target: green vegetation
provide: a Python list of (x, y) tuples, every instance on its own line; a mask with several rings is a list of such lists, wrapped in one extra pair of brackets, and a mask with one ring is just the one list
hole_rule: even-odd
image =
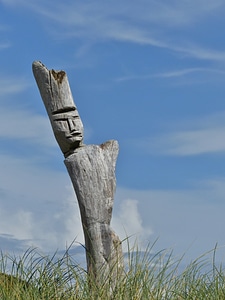
[(57, 253), (51, 257), (41, 255), (37, 250), (33, 249), (26, 251), (22, 257), (18, 258), (7, 255), (2, 253), (0, 260), (0, 300), (28, 299), (33, 300), (52, 299), (56, 300), (89, 299), (142, 300), (171, 300), (179, 300), (183, 299), (192, 300), (225, 300), (225, 275), (222, 267), (217, 267), (215, 263), (215, 250), (204, 255), (192, 262), (181, 271), (182, 258), (178, 260), (174, 261), (172, 254), (167, 251), (162, 251), (154, 254), (153, 247), (149, 247), (143, 252), (136, 249), (130, 249), (128, 246), (128, 256), (125, 258), (126, 268), (122, 277), (117, 281), (115, 289), (110, 290), (110, 277), (97, 286), (92, 278), (87, 278), (87, 274), (85, 270), (77, 264), (74, 258), (70, 256), (68, 251), (61, 257), (57, 259)]

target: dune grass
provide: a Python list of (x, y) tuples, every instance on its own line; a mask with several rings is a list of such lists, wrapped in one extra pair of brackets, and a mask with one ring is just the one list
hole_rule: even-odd
[(165, 250), (155, 253), (152, 245), (144, 251), (139, 251), (136, 247), (132, 249), (128, 247), (128, 254), (125, 259), (126, 266), (123, 276), (117, 280), (115, 289), (110, 290), (110, 277), (103, 281), (100, 285), (96, 286), (95, 281), (87, 276), (86, 270), (76, 263), (76, 257), (69, 256), (69, 250), (62, 257), (58, 258), (56, 253), (51, 257), (42, 255), (35, 249), (29, 249), (20, 257), (14, 257), (2, 253), (0, 259), (0, 300), (29, 299), (31, 300), (52, 299), (56, 300), (89, 299), (142, 300), (170, 300), (179, 300), (183, 299), (192, 300), (225, 300), (225, 276), (222, 266), (217, 267), (215, 263), (215, 255), (216, 249), (209, 253), (203, 255), (189, 264), (182, 270), (179, 269), (183, 258), (174, 260), (172, 253)]

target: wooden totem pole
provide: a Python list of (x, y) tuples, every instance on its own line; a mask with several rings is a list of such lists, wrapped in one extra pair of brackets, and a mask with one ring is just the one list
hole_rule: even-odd
[(110, 225), (112, 214), (114, 195), (116, 186), (115, 167), (119, 149), (117, 141), (113, 140), (108, 141), (100, 145), (83, 145), (83, 125), (77, 109), (74, 103), (67, 76), (64, 71), (60, 71), (48, 70), (40, 61), (35, 61), (32, 66), (34, 75), (52, 127), (54, 134), (59, 146), (65, 157), (64, 161), (73, 185), (79, 205), (83, 229), (85, 240), (85, 244), (88, 274), (93, 275), (97, 283), (105, 279), (109, 276), (112, 282), (112, 289), (115, 284), (123, 269), (123, 263), (122, 246), (119, 238), (111, 228)]

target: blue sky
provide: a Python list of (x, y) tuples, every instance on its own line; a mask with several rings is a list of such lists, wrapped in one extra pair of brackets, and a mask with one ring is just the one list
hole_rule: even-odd
[(218, 260), (225, 261), (225, 217), (225, 54), (224, 25), (225, 3), (221, 0), (208, 1), (202, 0), (177, 0), (161, 1), (145, 0), (101, 1), (0, 0), (0, 102), (1, 106), (0, 129), (0, 226), (1, 248), (5, 251), (18, 251), (29, 246), (36, 246), (46, 251), (65, 248), (74, 238), (83, 243), (83, 238), (78, 207), (70, 181), (63, 162), (63, 156), (53, 136), (51, 127), (31, 70), (33, 60), (41, 60), (49, 69), (66, 70), (76, 105), (85, 126), (85, 144), (99, 144), (110, 139), (118, 140), (120, 148), (116, 171), (117, 175), (117, 187), (112, 226), (122, 239), (127, 234), (137, 236), (141, 245), (158, 239), (157, 248), (172, 248), (176, 254), (182, 255), (185, 251), (188, 258), (192, 259), (213, 248), (218, 243)]

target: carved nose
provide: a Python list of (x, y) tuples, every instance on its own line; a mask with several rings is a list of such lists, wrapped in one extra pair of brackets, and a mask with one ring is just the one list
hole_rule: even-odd
[(69, 128), (71, 132), (74, 131), (75, 131), (76, 127), (75, 129), (75, 125), (73, 121), (74, 120), (68, 119), (68, 122)]

